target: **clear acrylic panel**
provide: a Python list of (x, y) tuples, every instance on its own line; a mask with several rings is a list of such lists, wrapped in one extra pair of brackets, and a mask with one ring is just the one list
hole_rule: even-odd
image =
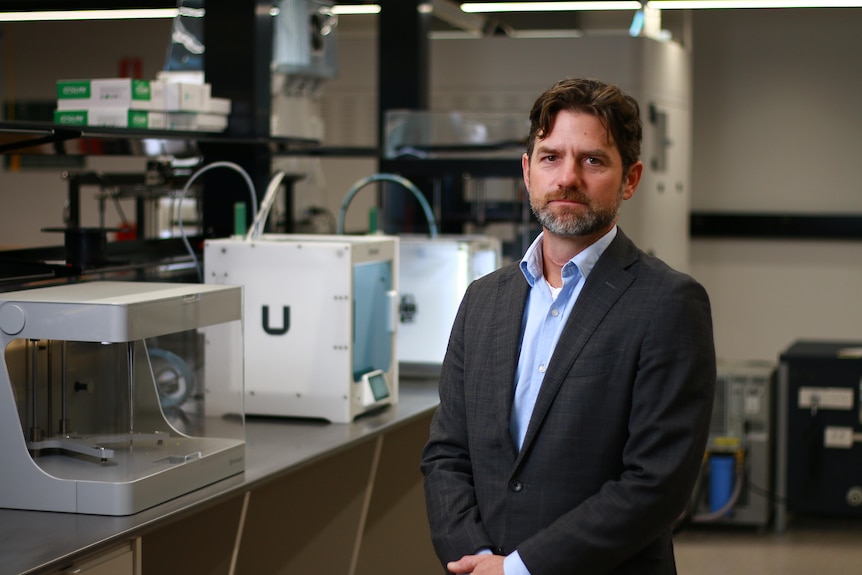
[[(6, 440), (0, 443), (0, 455), (4, 462), (4, 489), (0, 491), (0, 507), (121, 515), (133, 513), (244, 470), (243, 359), (241, 287), (133, 282), (86, 282), (3, 294), (0, 298), (0, 348), (3, 364), (0, 374), (0, 429)], [(206, 360), (217, 356), (219, 364), (218, 378), (231, 380), (232, 393), (221, 393), (217, 402), (207, 401)], [(219, 333), (219, 350), (208, 350), (211, 333)]]
[(519, 158), (524, 151), (530, 125), (528, 117), (522, 112), (433, 111), (391, 110), (386, 113), (385, 126), (385, 158), (397, 158), (407, 156), (423, 158), (444, 158), (448, 157), (469, 158)]

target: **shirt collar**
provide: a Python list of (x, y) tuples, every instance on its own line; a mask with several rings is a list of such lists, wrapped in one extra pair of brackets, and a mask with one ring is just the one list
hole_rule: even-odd
[[(566, 263), (563, 268), (562, 273), (564, 283), (571, 277), (576, 276), (576, 270), (586, 279), (598, 260), (617, 234), (616, 224), (611, 230)], [(543, 277), (542, 250), (544, 232), (541, 232), (528, 248), (520, 262), (520, 268), (531, 288)]]

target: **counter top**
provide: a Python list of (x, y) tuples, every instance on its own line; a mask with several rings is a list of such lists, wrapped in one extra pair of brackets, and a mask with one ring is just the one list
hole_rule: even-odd
[(0, 509), (0, 575), (33, 575), (66, 566), (72, 560), (115, 543), (134, 538), (159, 525), (193, 513), (197, 510), (249, 490), (381, 433), (391, 430), (433, 410), (438, 401), (437, 381), (401, 380), (399, 386), (399, 403), (359, 417), (353, 423), (345, 424), (278, 418), (246, 418), (246, 468), (244, 473), (223, 480), (135, 514), (127, 516), (104, 516), (51, 512)]

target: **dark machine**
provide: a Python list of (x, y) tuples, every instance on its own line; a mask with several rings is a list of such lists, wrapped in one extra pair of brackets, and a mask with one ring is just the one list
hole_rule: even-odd
[(776, 514), (776, 529), (782, 531), (785, 527), (788, 513), (814, 514), (848, 516), (862, 515), (862, 342), (797, 341), (781, 355), (779, 373), (779, 441), (777, 459), (777, 494), (779, 503)]

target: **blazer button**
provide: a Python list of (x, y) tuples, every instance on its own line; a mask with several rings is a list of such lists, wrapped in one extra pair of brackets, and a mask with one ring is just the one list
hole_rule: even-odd
[(518, 492), (522, 491), (523, 487), (523, 485), (520, 481), (516, 480), (514, 480), (510, 482), (510, 489), (514, 492)]

